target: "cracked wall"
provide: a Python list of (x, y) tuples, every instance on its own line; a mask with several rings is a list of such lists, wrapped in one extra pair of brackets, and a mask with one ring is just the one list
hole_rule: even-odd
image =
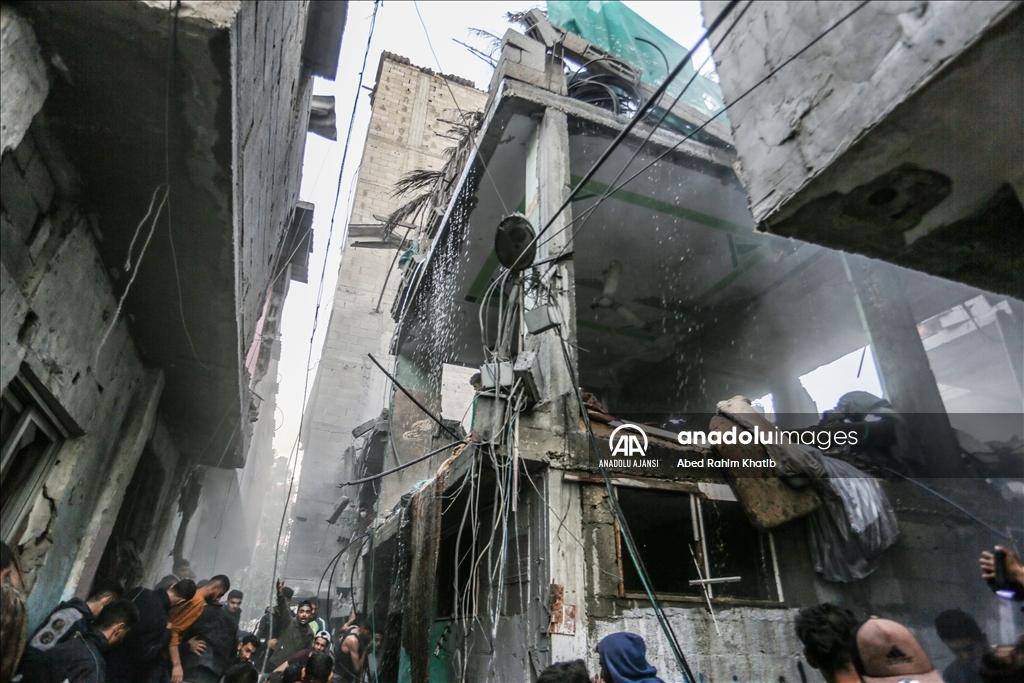
[[(799, 680), (796, 664), (802, 650), (792, 625), (796, 610), (790, 602), (764, 606), (714, 604), (714, 619), (700, 600), (687, 601), (664, 598), (661, 605), (692, 671), (704, 680), (756, 680), (760, 681)], [(601, 638), (617, 631), (630, 631), (643, 637), (647, 645), (648, 658), (667, 681), (678, 669), (671, 650), (653, 610), (644, 601), (621, 597), (619, 593), (619, 552), (616, 529), (604, 485), (581, 485), (582, 531), (586, 567), (587, 623), (588, 652), (593, 653)], [(805, 566), (782, 567), (779, 571), (808, 578)], [(595, 655), (590, 653), (590, 666), (595, 670), (599, 666)], [(792, 553), (779, 552), (781, 560)], [(676, 543), (677, 539), (665, 539), (667, 543)]]
[[(118, 303), (96, 246), (94, 218), (81, 209), (78, 176), (49, 132), (44, 113), (39, 113), (18, 144), (0, 159), (2, 248), (0, 294), (2, 301), (2, 390), (14, 379), (31, 382), (66, 435), (22, 523), (7, 540), (18, 547), (30, 587), (30, 621), (34, 623), (59, 600), (88, 592), (117, 515), (122, 497), (156, 421), (156, 408), (163, 385), (162, 373), (143, 368), (125, 318), (114, 319)], [(166, 457), (175, 462), (178, 455), (168, 443)]]

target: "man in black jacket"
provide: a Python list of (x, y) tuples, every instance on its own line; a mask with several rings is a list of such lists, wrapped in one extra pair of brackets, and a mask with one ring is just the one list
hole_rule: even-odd
[(19, 668), (25, 670), (37, 666), (37, 662), (42, 653), (61, 643), (68, 641), (77, 633), (86, 633), (91, 629), (96, 617), (106, 605), (118, 598), (123, 590), (119, 585), (100, 586), (85, 600), (74, 598), (59, 604), (43, 622), (27, 643)]
[(78, 632), (70, 639), (42, 653), (33, 669), (25, 672), (24, 682), (31, 683), (103, 683), (107, 680), (103, 652), (123, 639), (137, 623), (139, 610), (127, 599), (118, 599), (107, 605), (96, 618), (92, 629), (85, 632)]
[(192, 599), (196, 591), (195, 582), (187, 578), (158, 591), (139, 587), (129, 591), (126, 596), (139, 610), (139, 622), (122, 643), (109, 649), (106, 654), (108, 680), (112, 683), (155, 683), (161, 680), (168, 665), (162, 655), (167, 649), (171, 634), (168, 628), (169, 612), (172, 607)]
[(229, 667), (234, 663), (237, 652), (237, 622), (234, 614), (219, 602), (208, 602), (198, 618), (183, 636), (183, 641), (179, 648), (185, 681), (189, 683), (218, 683)]

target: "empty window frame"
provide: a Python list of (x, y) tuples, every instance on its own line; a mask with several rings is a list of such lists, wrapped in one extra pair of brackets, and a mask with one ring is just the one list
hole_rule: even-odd
[[(694, 493), (619, 486), (616, 491), (620, 506), (656, 594), (703, 598), (705, 585), (709, 597), (772, 602), (782, 602), (782, 597), (773, 540), (770, 533), (761, 533), (752, 526), (728, 486), (707, 486), (706, 498)], [(621, 594), (631, 597), (645, 597), (643, 584), (617, 527)]]
[(59, 424), (35, 390), (20, 375), (12, 380), (0, 398), (0, 486), (4, 494), (0, 500), (0, 537), (11, 546), (16, 546), (29, 513), (56, 459), (57, 454), (66, 436)]

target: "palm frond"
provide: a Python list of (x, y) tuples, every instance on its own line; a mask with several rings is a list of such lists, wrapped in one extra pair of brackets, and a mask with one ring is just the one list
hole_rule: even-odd
[(437, 170), (417, 169), (406, 174), (399, 179), (395, 184), (392, 196), (397, 197), (413, 192), (422, 191), (432, 187), (444, 176), (444, 170)]
[[(521, 12), (507, 12), (505, 16), (507, 22), (511, 24), (517, 24), (523, 28), (528, 29), (532, 27), (526, 18), (528, 11), (523, 11)], [(540, 9), (541, 13), (546, 17), (548, 16), (546, 10), (540, 7), (535, 8), (536, 9)]]
[(501, 37), (482, 29), (469, 27), (468, 31), (469, 35), (475, 38), (485, 41), (486, 45), (483, 51), (494, 57), (500, 52), (502, 43), (502, 37)]
[(394, 210), (387, 218), (382, 229), (382, 239), (386, 239), (394, 230), (400, 224), (404, 222), (412, 222), (416, 217), (428, 204), (433, 195), (432, 191), (429, 190), (414, 197)]

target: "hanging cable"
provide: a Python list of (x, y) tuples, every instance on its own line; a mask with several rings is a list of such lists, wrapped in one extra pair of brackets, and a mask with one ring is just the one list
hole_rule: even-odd
[[(354, 96), (352, 110), (341, 161), (322, 268), (320, 274), (317, 298), (309, 344), (303, 393), (303, 407), (292, 455), (293, 462), (275, 545), (270, 600), (274, 604), (280, 549), (284, 527), (288, 513), (288, 505), (293, 493), (298, 462), (298, 446), (305, 420), (308, 400), (309, 370), (314, 347), (314, 340), (318, 324), (322, 301), (325, 273), (330, 250), (345, 166), (355, 120), (361, 90), (361, 86), (372, 41), (377, 13), (382, 0), (375, 0), (365, 50)], [(264, 670), (269, 656), (269, 648), (264, 657)], [(273, 628), (273, 610), (270, 619), (271, 633)]]
[[(94, 360), (94, 365), (98, 365), (99, 355), (115, 325), (118, 321), (125, 301), (139, 271), (142, 259), (153, 235), (162, 210), (168, 199), (169, 187), (162, 183), (154, 190), (149, 209), (136, 231), (136, 237), (139, 229), (152, 212), (153, 203), (160, 189), (166, 187), (163, 197), (155, 215), (148, 234), (139, 254), (134, 270), (119, 300), (115, 313), (101, 338), (96, 350)], [(126, 269), (130, 267), (131, 249), (130, 245)], [(134, 245), (134, 237), (131, 244)]]
[(179, 14), (182, 4), (181, 0), (169, 0), (169, 9), (173, 6), (173, 12), (169, 12), (170, 31), (171, 35), (165, 93), (164, 146), (165, 177), (164, 182), (167, 187), (167, 215), (168, 237), (171, 250), (172, 262), (175, 278), (179, 313), (183, 330), (187, 339), (193, 357), (202, 368), (209, 369), (198, 357), (185, 317), (180, 275), (173, 235), (172, 207), (170, 199), (171, 185), (170, 140), (170, 108), (174, 70), (177, 63), (177, 33)]
[(461, 442), (461, 437), (424, 406), (403, 387), (392, 374), (385, 369), (382, 364), (381, 365), (371, 353), (366, 354), (371, 360), (388, 378), (396, 387), (400, 390), (425, 414), (451, 436)]
[(878, 466), (891, 473), (915, 485), (950, 505), (957, 509), (971, 519), (994, 533), (1001, 538), (1012, 540), (1012, 536), (1005, 531), (1000, 531), (985, 521), (975, 515), (948, 497), (938, 492), (917, 480), (897, 471), (884, 466)]
[[(341, 557), (349, 548), (356, 541), (369, 535), (370, 531), (349, 540), (344, 546), (326, 565), (319, 582), (316, 594), (315, 595), (319, 601), (322, 585), (324, 580), (327, 576), (328, 571), (333, 564), (336, 568)], [(328, 601), (331, 601), (330, 591), (333, 583), (333, 579), (328, 585)], [(333, 575), (333, 569), (331, 573)]]
[[(613, 515), (618, 523), (621, 537), (644, 588), (645, 593), (650, 601), (656, 617), (668, 641), (680, 669), (686, 678), (686, 683), (697, 683), (681, 649), (673, 629), (655, 595), (651, 581), (623, 513), (619, 505), (612, 480), (606, 468), (600, 467)], [(564, 340), (559, 333), (560, 345), (576, 398), (583, 418), (591, 448), (595, 456), (600, 453), (588, 414)]]
[[(588, 215), (606, 198), (616, 193), (649, 169), (706, 128), (709, 124), (741, 101), (785, 67), (798, 58), (866, 5), (871, 0), (864, 0), (826, 29), (801, 49), (786, 60), (709, 119), (652, 160), (617, 186), (609, 189), (595, 205), (588, 210)], [(576, 189), (582, 187), (585, 183), (580, 183)], [(574, 235), (580, 231), (578, 227)], [(566, 244), (572, 244), (570, 239)]]
[(394, 468), (381, 472), (377, 474), (337, 485), (340, 488), (360, 484), (376, 480), (393, 473), (407, 468), (440, 453), (466, 442), (460, 440), (436, 449)]

